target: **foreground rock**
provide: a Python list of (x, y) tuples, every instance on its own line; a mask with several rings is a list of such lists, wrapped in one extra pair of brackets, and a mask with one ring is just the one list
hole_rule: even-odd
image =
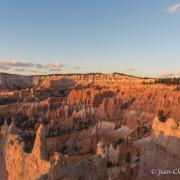
[(152, 180), (156, 179), (161, 180), (168, 180), (172, 178), (174, 180), (179, 180), (180, 176), (180, 172), (179, 168), (180, 162), (180, 133), (179, 135), (180, 130), (176, 122), (172, 119), (167, 119), (166, 122), (162, 122), (156, 117), (153, 121), (152, 129), (153, 128), (152, 134), (150, 137), (137, 141), (136, 144), (137, 145), (141, 147), (140, 165), (140, 169), (138, 173), (137, 180), (143, 180), (145, 176), (148, 180)]

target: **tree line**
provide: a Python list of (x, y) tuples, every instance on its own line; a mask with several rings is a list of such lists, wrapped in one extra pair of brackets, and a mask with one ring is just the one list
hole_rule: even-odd
[(174, 78), (160, 78), (156, 79), (154, 83), (157, 84), (161, 84), (174, 85), (180, 85), (180, 78), (172, 77)]

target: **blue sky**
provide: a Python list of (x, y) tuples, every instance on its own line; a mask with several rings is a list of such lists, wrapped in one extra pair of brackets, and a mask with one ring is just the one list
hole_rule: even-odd
[(180, 0), (52, 0), (0, 0), (0, 71), (7, 72), (25, 74), (48, 73), (94, 72), (101, 72), (105, 73), (118, 72), (146, 76), (172, 73), (178, 75), (180, 75)]

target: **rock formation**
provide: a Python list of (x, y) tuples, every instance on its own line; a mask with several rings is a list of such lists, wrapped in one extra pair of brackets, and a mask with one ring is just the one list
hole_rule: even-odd
[(164, 179), (162, 180), (167, 179), (167, 180), (171, 178), (177, 180), (179, 179), (179, 175), (178, 170), (179, 172), (180, 156), (179, 154), (180, 150), (180, 143), (179, 130), (177, 125), (173, 119), (167, 119), (166, 122), (162, 122), (156, 117), (153, 121), (152, 129), (152, 133), (150, 137), (144, 139), (138, 140), (140, 141), (135, 143), (141, 147), (140, 166), (139, 174), (138, 175), (137, 180), (141, 180), (145, 177), (151, 180), (152, 179), (157, 179), (159, 180)]
[(100, 74), (81, 74), (34, 76), (23, 76), (4, 74), (0, 74), (0, 175), (2, 180), (34, 180), (39, 179), (56, 180), (60, 179), (75, 180), (99, 180), (103, 179), (114, 180), (122, 179), (127, 180), (156, 179), (158, 180), (171, 178), (178, 179), (179, 176), (154, 175), (150, 170), (155, 169), (157, 173), (159, 169), (177, 169), (180, 162), (179, 154), (180, 140), (179, 118), (180, 116), (180, 92), (175, 85), (165, 85), (154, 83), (156, 79), (146, 79), (134, 77), (116, 73), (112, 74)]

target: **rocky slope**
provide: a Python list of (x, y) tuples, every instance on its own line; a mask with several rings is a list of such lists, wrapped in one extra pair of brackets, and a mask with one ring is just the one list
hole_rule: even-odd
[(31, 82), (31, 78), (24, 76), (19, 75), (15, 75), (0, 73), (0, 90), (4, 90), (11, 89), (15, 90), (16, 89), (22, 89), (31, 87), (32, 83)]
[(0, 169), (1, 179), (18, 180), (23, 179), (27, 180), (44, 179), (54, 180), (62, 179), (75, 180), (82, 179), (96, 180), (107, 179), (111, 180), (122, 179), (145, 179), (156, 179), (164, 177), (151, 174), (151, 169), (166, 168), (175, 168), (179, 163), (179, 142), (180, 92), (176, 87), (171, 85), (167, 86), (153, 83), (155, 79), (145, 79), (118, 74), (83, 74), (35, 76), (24, 76), (0, 74), (0, 124), (1, 128), (0, 135)]
[(174, 180), (178, 180), (180, 176), (179, 168), (180, 160), (180, 136), (179, 134), (180, 130), (176, 122), (172, 119), (167, 119), (166, 122), (162, 122), (156, 117), (153, 121), (152, 129), (152, 133), (150, 137), (139, 140), (134, 143), (138, 146), (141, 147), (141, 154), (140, 169), (138, 173), (137, 180), (145, 179), (143, 178), (145, 177), (150, 180), (153, 179), (157, 179), (159, 180), (164, 179), (168, 180), (172, 178)]
[(34, 87), (38, 88), (66, 88), (73, 87), (78, 84), (83, 85), (87, 85), (92, 83), (96, 85), (108, 85), (113, 84), (115, 85), (125, 83), (140, 83), (143, 81), (147, 82), (151, 81), (155, 81), (152, 79), (141, 79), (139, 78), (116, 73), (117, 74), (99, 74), (95, 73), (85, 74), (71, 74), (63, 75), (65, 74), (55, 75), (47, 75), (27, 76), (5, 74), (1, 73), (0, 76), (0, 88), (3, 89), (13, 89)]

